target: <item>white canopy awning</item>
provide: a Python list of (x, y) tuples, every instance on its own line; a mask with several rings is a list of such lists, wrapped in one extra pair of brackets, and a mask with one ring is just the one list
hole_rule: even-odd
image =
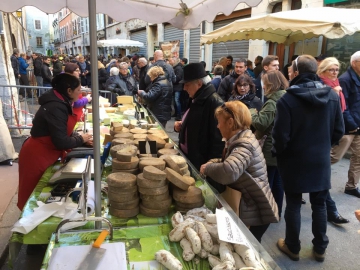
[(118, 47), (122, 48), (127, 49), (135, 48), (144, 47), (144, 45), (142, 42), (124, 39), (110, 39), (108, 40), (98, 40), (97, 42), (97, 46), (100, 47)]

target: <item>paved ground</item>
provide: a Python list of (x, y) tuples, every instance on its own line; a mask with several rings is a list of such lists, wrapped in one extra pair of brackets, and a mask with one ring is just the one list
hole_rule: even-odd
[[(302, 224), (301, 235), (302, 249), (300, 255), (300, 261), (294, 262), (284, 255), (277, 249), (276, 244), (278, 238), (284, 237), (285, 227), (285, 223), (283, 219), (279, 224), (272, 224), (266, 233), (263, 238), (262, 244), (267, 251), (273, 258), (280, 268), (286, 270), (312, 269), (341, 270), (356, 270), (360, 269), (359, 256), (360, 244), (360, 223), (355, 219), (354, 212), (355, 209), (360, 209), (360, 199), (344, 194), (344, 185), (347, 178), (347, 172), (349, 165), (349, 159), (344, 159), (332, 167), (332, 183), (333, 187), (331, 193), (338, 206), (339, 211), (342, 215), (350, 220), (349, 224), (341, 226), (328, 225), (328, 234), (330, 241), (329, 246), (327, 250), (325, 262), (321, 263), (315, 261), (312, 256), (311, 212), (309, 202), (302, 207)], [(13, 223), (18, 219), (19, 213), (16, 207), (17, 198), (12, 185), (2, 182), (5, 175), (10, 173), (15, 173), (16, 167), (6, 167), (6, 174), (0, 169), (0, 182), (2, 187), (10, 191), (4, 197), (0, 190), (0, 206), (7, 205), (6, 211), (0, 218), (0, 255), (6, 248), (6, 244), (10, 235), (9, 232)], [(43, 249), (31, 256), (26, 254), (26, 247), (24, 244), (14, 267), (15, 270), (31, 270), (40, 269), (41, 264), (44, 253)], [(167, 124), (167, 133), (175, 140), (177, 140), (177, 134), (173, 132), (173, 120)], [(15, 148), (18, 152), (24, 138), (13, 138)], [(9, 270), (8, 266), (3, 264), (7, 256), (3, 256), (0, 264), (1, 270)], [(12, 181), (16, 184), (12, 177), (16, 178), (16, 176), (7, 176), (7, 181)], [(307, 194), (304, 194), (304, 198), (309, 201)]]

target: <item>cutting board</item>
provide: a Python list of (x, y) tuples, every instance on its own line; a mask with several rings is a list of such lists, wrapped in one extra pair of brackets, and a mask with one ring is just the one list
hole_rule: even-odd
[[(48, 268), (48, 270), (74, 270), (78, 268), (79, 264), (83, 261), (90, 249), (92, 245), (84, 245), (82, 246), (68, 246), (56, 248), (53, 249), (52, 252)], [(102, 243), (101, 248), (107, 249), (103, 257), (98, 265), (97, 269), (102, 270), (100, 269), (112, 270), (127, 269), (126, 254), (125, 247), (125, 243), (120, 242), (116, 243)]]

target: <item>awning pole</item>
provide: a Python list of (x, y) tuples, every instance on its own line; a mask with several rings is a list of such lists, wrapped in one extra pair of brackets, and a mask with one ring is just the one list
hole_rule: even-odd
[[(95, 216), (100, 218), (101, 214), (101, 172), (100, 149), (100, 133), (99, 100), (98, 84), (97, 45), (97, 38), (96, 15), (96, 0), (88, 0), (89, 16), (89, 23), (90, 45), (91, 74), (92, 103), (93, 113), (93, 135), (94, 155), (94, 159), (95, 201)], [(101, 229), (101, 220), (94, 223), (96, 229)]]

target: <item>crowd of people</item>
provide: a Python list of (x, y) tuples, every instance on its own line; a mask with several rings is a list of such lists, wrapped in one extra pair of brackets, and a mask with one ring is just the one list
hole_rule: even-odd
[[(116, 95), (136, 95), (152, 112), (164, 128), (171, 117), (175, 117), (174, 130), (179, 133), (179, 147), (191, 162), (226, 199), (259, 242), (270, 224), (278, 222), (282, 218), (284, 197), (286, 203), (284, 211), (286, 226), (285, 237), (278, 240), (277, 247), (293, 260), (299, 260), (300, 244), (301, 205), (306, 203), (302, 193), (308, 193), (312, 210), (314, 258), (318, 261), (324, 261), (326, 248), (329, 242), (326, 232), (328, 221), (338, 225), (350, 222), (340, 215), (329, 191), (331, 187), (331, 165), (340, 160), (350, 148), (351, 154), (349, 173), (344, 193), (360, 198), (358, 186), (360, 175), (360, 65), (360, 50), (351, 56), (349, 69), (338, 78), (340, 64), (336, 58), (320, 56), (316, 58), (309, 55), (294, 56), (281, 72), (277, 55), (257, 56), (252, 69), (252, 62), (244, 58), (233, 59), (230, 55), (222, 58), (214, 65), (211, 72), (206, 71), (206, 62), (187, 63), (187, 59), (170, 58), (166, 60), (162, 51), (158, 50), (148, 59), (141, 55), (107, 58), (100, 56), (97, 64), (99, 72), (99, 88), (112, 92), (111, 103), (116, 105)], [(90, 101), (91, 97), (81, 97), (80, 86), (91, 87), (91, 76), (90, 61), (83, 56), (67, 57), (43, 57), (33, 54), (34, 72), (39, 85), (54, 87), (45, 94), (39, 92), (39, 104), (50, 112), (55, 110), (61, 121), (59, 125), (54, 126), (55, 121), (42, 109), (36, 114), (30, 140), (25, 143), (20, 153), (19, 163), (20, 173), (19, 208), (22, 208), (32, 188), (44, 169), (67, 149), (90, 142), (90, 137), (71, 133), (76, 108)], [(16, 77), (23, 86), (27, 81), (23, 74), (27, 64), (24, 56), (15, 49), (11, 59)], [(46, 161), (34, 159), (33, 147), (54, 149), (43, 156), (49, 156)], [(31, 183), (26, 179), (30, 165), (26, 161), (30, 158), (43, 166), (33, 171), (34, 179)], [(20, 92), (25, 98), (27, 92)]]

